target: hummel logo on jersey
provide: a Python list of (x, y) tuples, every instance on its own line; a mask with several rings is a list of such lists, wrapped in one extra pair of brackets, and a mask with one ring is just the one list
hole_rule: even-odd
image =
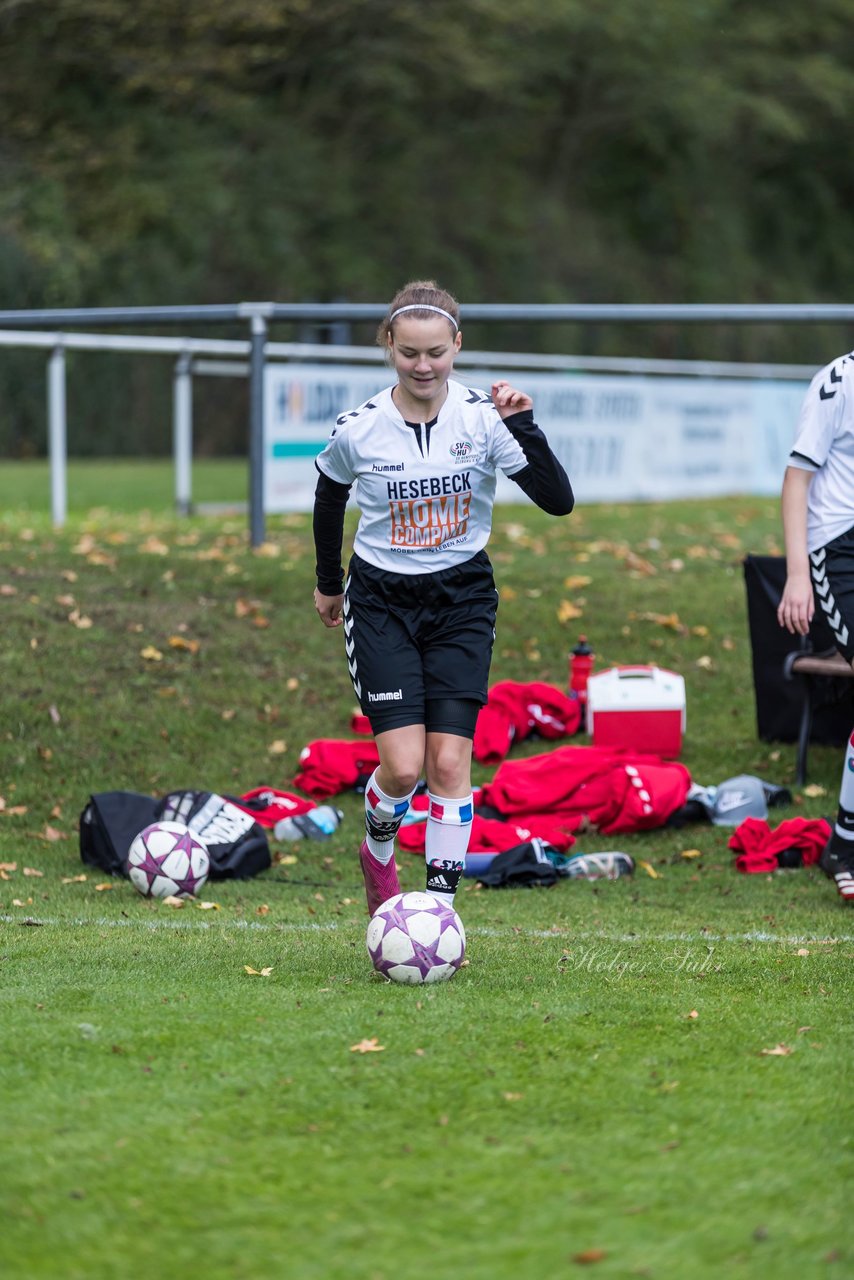
[(368, 691), (367, 695), (369, 702), (403, 701), (402, 688), (395, 691), (387, 691), (376, 693)]
[(372, 472), (378, 473), (395, 472), (400, 472), (404, 470), (404, 464), (384, 464), (372, 463)]

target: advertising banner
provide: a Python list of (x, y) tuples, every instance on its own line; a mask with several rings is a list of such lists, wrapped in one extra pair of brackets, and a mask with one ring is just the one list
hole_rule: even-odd
[[(509, 379), (533, 396), (535, 417), (568, 472), (578, 503), (655, 500), (747, 494), (778, 494), (807, 382), (565, 373), (518, 373)], [(337, 415), (360, 404), (394, 380), (387, 367), (270, 364), (266, 367), (264, 508), (267, 513), (311, 509), (316, 477), (314, 459), (326, 443)], [(493, 380), (507, 374), (480, 369), (456, 372), (457, 381), (487, 390)], [(516, 485), (499, 476), (497, 501), (528, 501)]]

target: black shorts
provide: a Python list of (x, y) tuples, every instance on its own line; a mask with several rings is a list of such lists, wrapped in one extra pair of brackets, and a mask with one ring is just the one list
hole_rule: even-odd
[(850, 661), (854, 661), (854, 527), (810, 555), (810, 566), (816, 605), (823, 613), (839, 651)]
[(429, 724), (428, 703), (439, 700), (468, 700), (480, 706), (486, 704), (498, 598), (489, 557), (482, 551), (460, 565), (433, 573), (413, 575), (381, 571), (355, 554), (352, 558), (345, 587), (344, 618), (345, 645), (351, 677), (363, 712), (369, 719), (374, 733), (415, 724)]

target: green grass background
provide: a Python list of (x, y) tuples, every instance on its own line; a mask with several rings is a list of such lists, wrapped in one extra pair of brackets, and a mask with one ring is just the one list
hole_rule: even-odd
[[(3, 1277), (366, 1278), (560, 1276), (845, 1276), (854, 1269), (850, 1213), (851, 914), (815, 869), (746, 877), (735, 873), (726, 829), (701, 825), (614, 838), (585, 834), (578, 848), (623, 848), (654, 871), (611, 883), (563, 882), (550, 891), (482, 891), (466, 880), (457, 902), (469, 933), (468, 964), (450, 983), (427, 991), (385, 984), (370, 969), (363, 946), (366, 920), (355, 855), (361, 832), (361, 797), (338, 797), (345, 819), (329, 842), (273, 846), (289, 859), (249, 882), (208, 884), (198, 904), (174, 910), (81, 867), (76, 822), (90, 792), (120, 787), (155, 794), (183, 785), (235, 793), (263, 783), (291, 790), (301, 748), (315, 737), (348, 737), (353, 701), (337, 633), (324, 632), (313, 613), (310, 517), (271, 517), (265, 547), (249, 550), (245, 515), (174, 518), (169, 464), (71, 464), (68, 527), (51, 529), (45, 464), (3, 464), (0, 478), (0, 863), (16, 865), (0, 883), (0, 1185), (5, 1213), (0, 1262)], [(584, 508), (557, 522), (526, 506), (497, 509), (491, 551), (502, 596), (492, 678), (565, 682), (567, 652), (583, 629), (595, 645), (597, 666), (652, 660), (686, 675), (688, 724), (682, 759), (702, 784), (744, 771), (792, 785), (795, 746), (757, 741), (741, 561), (745, 552), (780, 552), (777, 503), (748, 499)], [(771, 818), (834, 816), (842, 752), (812, 747), (809, 786)], [(197, 500), (228, 503), (246, 496), (243, 463), (200, 464), (193, 469)], [(422, 887), (419, 859), (401, 855), (404, 888)], [(550, 749), (532, 740), (514, 755)]]

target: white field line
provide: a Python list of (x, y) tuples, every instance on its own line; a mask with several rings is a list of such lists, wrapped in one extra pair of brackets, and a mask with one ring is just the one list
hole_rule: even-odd
[[(502, 929), (486, 926), (466, 926), (467, 936), (496, 937), (532, 937), (562, 941), (606, 942), (624, 944), (639, 943), (775, 943), (781, 945), (829, 945), (854, 942), (854, 935), (837, 934), (832, 937), (818, 937), (812, 934), (796, 935), (756, 931), (724, 933), (681, 931), (671, 932), (618, 933), (570, 929), (524, 930), (517, 935), (513, 926)], [(128, 928), (151, 932), (168, 931), (190, 931), (207, 932), (237, 930), (276, 934), (315, 932), (343, 932), (353, 926), (342, 926), (335, 922), (290, 922), (274, 923), (241, 919), (213, 921), (183, 918), (159, 918), (148, 921), (128, 918), (83, 917), (64, 919), (27, 915), (23, 913), (16, 915), (0, 913), (0, 923), (81, 928)]]

